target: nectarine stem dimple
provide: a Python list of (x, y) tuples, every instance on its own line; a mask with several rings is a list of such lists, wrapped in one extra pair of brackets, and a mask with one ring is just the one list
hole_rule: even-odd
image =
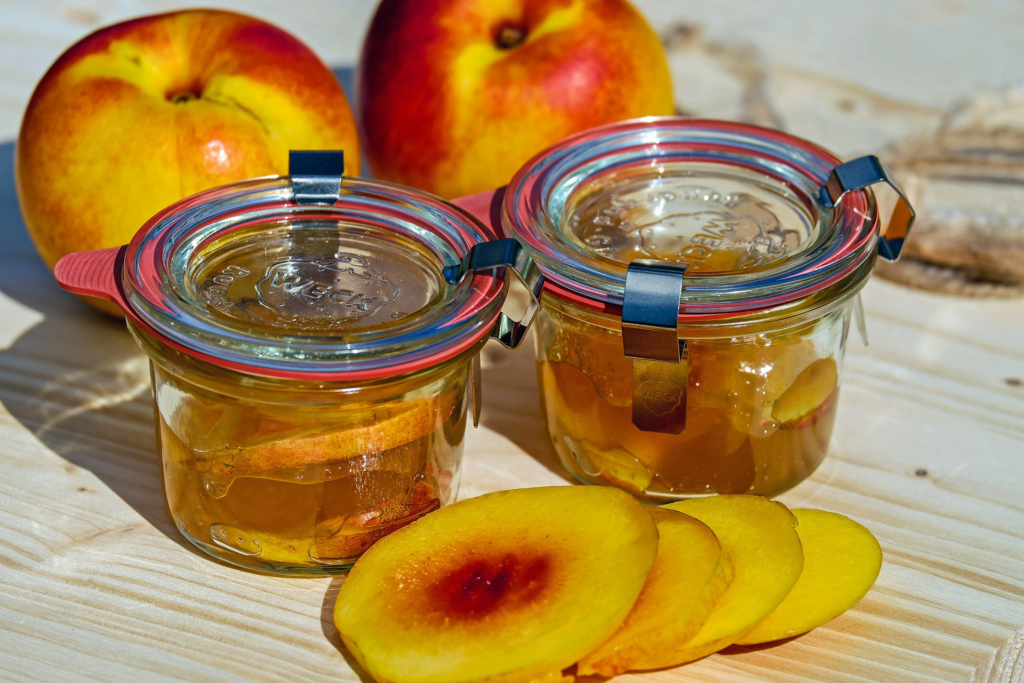
[(174, 104), (182, 104), (199, 98), (199, 95), (191, 92), (178, 92), (167, 95), (167, 99)]
[(520, 27), (512, 25), (505, 25), (499, 29), (496, 35), (495, 40), (496, 45), (502, 49), (510, 49), (516, 47), (524, 41), (526, 36), (526, 31)]

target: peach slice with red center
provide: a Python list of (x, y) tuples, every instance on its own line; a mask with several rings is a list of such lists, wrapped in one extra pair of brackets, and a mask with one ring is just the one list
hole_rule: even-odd
[(360, 558), (339, 591), (333, 618), (346, 646), (375, 680), (393, 683), (458, 683), (508, 681), (561, 680), (560, 672), (603, 644), (623, 623), (639, 595), (656, 556), (659, 534), (651, 515), (629, 495), (611, 487), (549, 487), (492, 493), (447, 506), (378, 541)]
[(749, 632), (784, 600), (799, 578), (803, 565), (803, 551), (796, 531), (797, 519), (784, 505), (757, 496), (737, 495), (721, 495), (712, 497), (691, 499), (666, 505), (668, 509), (686, 513), (705, 523), (715, 534), (733, 564), (734, 579), (698, 633), (683, 646), (675, 649), (652, 653), (635, 665), (635, 669), (652, 669), (673, 666), (701, 658), (734, 643)]
[(599, 674), (603, 676), (614, 676), (625, 672), (644, 659), (660, 652), (676, 651), (697, 634), (717, 603), (733, 580), (733, 566), (711, 529), (694, 518), (679, 512), (662, 508), (652, 508), (648, 511), (656, 522), (659, 534), (659, 546), (656, 558), (643, 589), (627, 619), (615, 634), (599, 648), (578, 662), (578, 673), (582, 675)]
[(803, 547), (804, 565), (800, 578), (782, 603), (751, 631), (738, 640), (737, 644), (755, 644), (797, 636), (830, 621), (855, 605), (873, 586), (882, 565), (882, 552), (878, 541), (865, 527), (840, 514), (810, 509), (793, 509), (793, 513), (800, 522), (796, 529)]

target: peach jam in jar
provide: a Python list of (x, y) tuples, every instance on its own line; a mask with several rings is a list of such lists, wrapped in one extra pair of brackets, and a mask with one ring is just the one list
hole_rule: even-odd
[[(503, 228), (520, 240), (542, 270), (545, 282), (535, 329), (539, 382), (547, 431), (563, 465), (582, 482), (616, 485), (650, 502), (724, 493), (779, 494), (809, 476), (825, 457), (836, 418), (845, 344), (852, 314), (878, 254), (896, 258), (914, 215), (882, 164), (871, 156), (843, 164), (829, 153), (803, 140), (765, 129), (724, 122), (669, 118), (632, 121), (583, 132), (538, 155), (518, 173), (503, 197)], [(880, 239), (874, 195), (866, 186), (882, 180), (900, 193), (890, 226)]]
[(341, 162), (320, 154), (296, 155), (291, 177), (252, 180), (204, 192), (174, 205), (151, 220), (126, 248), (74, 255), (56, 273), (65, 288), (114, 299), (125, 310), (131, 332), (151, 360), (156, 422), (167, 507), (180, 532), (201, 549), (232, 564), (282, 574), (321, 574), (343, 571), (373, 542), (453, 500), (458, 491), (468, 397), (473, 397), (479, 350), (492, 335), (514, 346), (526, 329), (500, 313), (507, 292), (505, 257), (529, 269), (514, 240), (497, 240), (483, 225), (455, 206), (413, 190), (369, 180), (340, 177)]

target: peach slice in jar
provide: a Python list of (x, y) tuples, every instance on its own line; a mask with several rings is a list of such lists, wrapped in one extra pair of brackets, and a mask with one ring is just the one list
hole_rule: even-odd
[(640, 593), (658, 550), (658, 531), (648, 512), (628, 494), (610, 487), (549, 487), (492, 493), (446, 506), (375, 543), (357, 562), (339, 591), (333, 619), (346, 646), (375, 680), (396, 683), (468, 683), (478, 681), (561, 680), (561, 672), (607, 640), (624, 621)]
[[(264, 440), (251, 446), (222, 450), (197, 459), (195, 469), (221, 476), (257, 475), (274, 470), (286, 470), (363, 457), (373, 458), (381, 454), (387, 454), (434, 431), (447, 417), (444, 407), (451, 408), (451, 402), (441, 400), (437, 395), (400, 402), (391, 402), (358, 410), (345, 408), (340, 409), (350, 413), (344, 424), (330, 429), (273, 440)], [(367, 468), (367, 463), (361, 462), (353, 466), (360, 470)]]
[(600, 398), (595, 387), (587, 375), (577, 367), (566, 363), (557, 363), (548, 361), (539, 365), (539, 376), (544, 393), (544, 399), (549, 409), (549, 422), (553, 417), (573, 440), (587, 439), (601, 443), (609, 443), (614, 437), (614, 431), (609, 423), (614, 421), (615, 408)]
[(548, 334), (554, 337), (543, 361), (567, 364), (579, 369), (589, 380), (600, 397), (609, 404), (617, 406), (629, 406), (632, 398), (632, 360), (623, 355), (621, 336), (615, 331), (571, 317), (551, 308), (544, 308), (538, 325), (545, 330), (537, 334)]
[(774, 497), (806, 478), (818, 467), (827, 454), (837, 410), (838, 391), (834, 391), (827, 400), (810, 415), (802, 419), (796, 425), (786, 425), (763, 438), (751, 439), (755, 465), (757, 469), (758, 494)]
[(317, 561), (335, 562), (350, 560), (366, 550), (374, 543), (425, 515), (438, 509), (441, 504), (436, 480), (429, 475), (415, 483), (407, 493), (386, 498), (355, 513), (346, 514), (331, 510), (327, 500), (317, 516), (310, 556)]
[(614, 406), (629, 406), (632, 400), (632, 359), (623, 357), (621, 337), (608, 331), (602, 330), (598, 332), (592, 332), (584, 337), (580, 349), (580, 368), (592, 381), (602, 399)]
[(643, 494), (652, 483), (654, 476), (653, 472), (629, 452), (616, 448), (603, 448), (586, 440), (581, 440), (578, 445), (587, 461), (603, 479), (613, 485), (635, 494)]
[(758, 496), (740, 495), (722, 495), (712, 497), (691, 499), (669, 504), (666, 508), (686, 513), (705, 523), (714, 532), (733, 564), (734, 579), (698, 633), (683, 646), (673, 650), (653, 653), (635, 665), (636, 669), (652, 669), (674, 666), (698, 659), (731, 645), (749, 632), (781, 603), (796, 583), (803, 567), (803, 551), (796, 531), (797, 519), (784, 505)]
[(882, 562), (882, 552), (878, 541), (865, 527), (840, 514), (810, 509), (793, 509), (793, 513), (800, 522), (796, 529), (803, 547), (804, 565), (799, 579), (783, 602), (751, 631), (738, 640), (738, 644), (749, 645), (797, 636), (824, 624), (851, 608), (871, 589), (879, 573)]
[(663, 508), (649, 508), (649, 512), (657, 524), (659, 535), (659, 546), (657, 556), (638, 599), (626, 620), (616, 633), (599, 648), (578, 662), (578, 674), (613, 676), (623, 673), (648, 656), (659, 652), (676, 650), (695, 636), (733, 580), (733, 566), (711, 529), (694, 518), (679, 512)]
[(794, 427), (811, 417), (831, 400), (838, 385), (838, 367), (835, 359), (830, 357), (816, 360), (804, 369), (774, 403), (771, 416), (784, 427)]

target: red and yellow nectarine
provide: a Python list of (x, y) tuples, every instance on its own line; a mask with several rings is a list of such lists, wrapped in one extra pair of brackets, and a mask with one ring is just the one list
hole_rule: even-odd
[(377, 11), (364, 44), (358, 72), (359, 108), (366, 155), (376, 176), (451, 198), (487, 190), (508, 183), (515, 171), (536, 153), (567, 136), (595, 126), (631, 118), (673, 114), (671, 79), (659, 37), (626, 0), (383, 0)]
[(286, 173), (289, 149), (344, 149), (348, 171), (359, 171), (359, 150), (356, 128), (346, 97), (334, 75), (309, 48), (288, 33), (259, 20), (231, 12), (194, 10), (145, 17), (101, 29), (69, 48), (39, 82), (25, 113), (16, 151), (16, 182), (25, 223), (44, 261), (52, 268), (59, 258), (70, 252), (106, 248), (127, 243), (146, 220), (171, 203), (202, 190), (251, 177)]

